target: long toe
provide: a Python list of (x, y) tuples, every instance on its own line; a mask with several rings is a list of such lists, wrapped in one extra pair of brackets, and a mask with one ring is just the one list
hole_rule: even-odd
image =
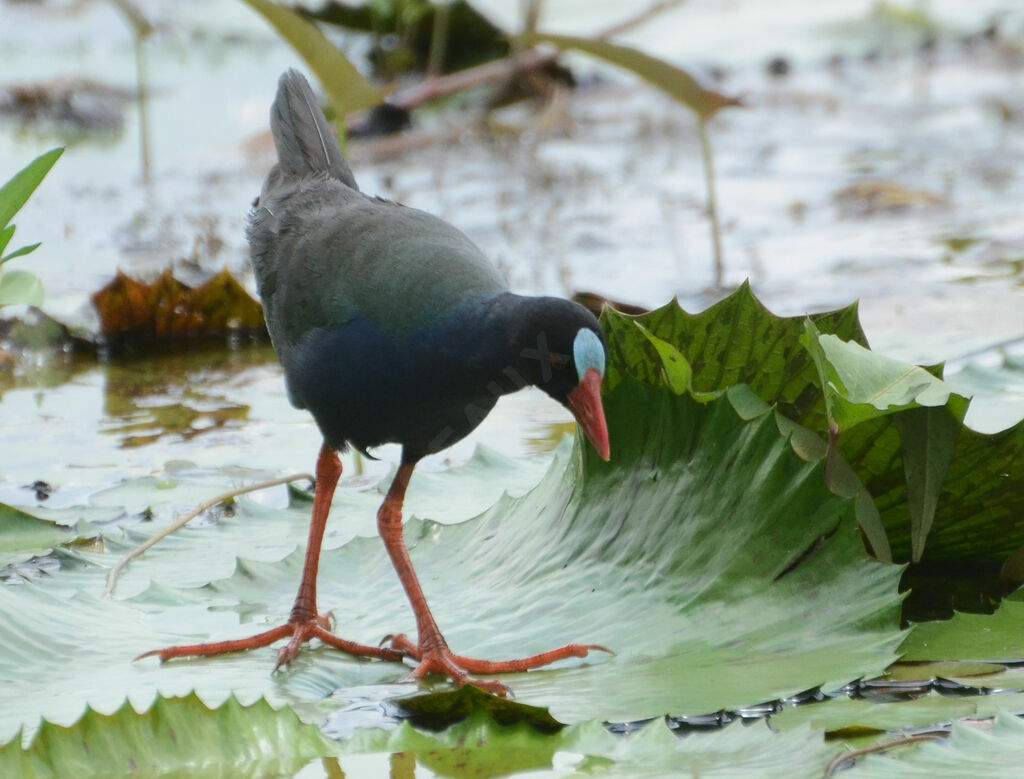
[(305, 643), (314, 638), (319, 638), (322, 642), (355, 656), (368, 657), (391, 661), (400, 661), (404, 656), (402, 652), (392, 648), (367, 646), (338, 637), (328, 630), (329, 620), (323, 616), (317, 616), (307, 620), (295, 620), (245, 639), (199, 644), (174, 646), (143, 653), (134, 659), (137, 660), (152, 656), (158, 656), (162, 662), (178, 658), (213, 656), (264, 647), (290, 636), (290, 640), (279, 651), (275, 666), (275, 671), (293, 661)]
[(609, 648), (595, 644), (570, 644), (557, 649), (521, 659), (494, 661), (481, 660), (453, 654), (444, 642), (426, 649), (421, 645), (414, 645), (404, 633), (389, 637), (391, 648), (419, 662), (409, 678), (418, 680), (430, 674), (439, 674), (447, 677), (458, 685), (471, 684), (499, 696), (505, 697), (510, 691), (506, 685), (496, 680), (484, 680), (476, 678), (475, 674), (519, 673), (542, 667), (563, 659), (587, 657), (591, 651), (600, 651), (614, 654)]
[(445, 650), (425, 653), (422, 660), (410, 675), (413, 679), (421, 679), (429, 674), (433, 673), (445, 676), (452, 680), (457, 686), (472, 685), (491, 693), (500, 697), (507, 697), (510, 691), (507, 686), (496, 680), (484, 680), (473, 677), (457, 664), (453, 655)]

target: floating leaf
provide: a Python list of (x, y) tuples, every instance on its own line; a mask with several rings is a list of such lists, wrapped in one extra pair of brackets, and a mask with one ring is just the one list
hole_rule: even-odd
[[(630, 324), (634, 321), (678, 350), (691, 365), (693, 390), (698, 393), (721, 391), (737, 384), (747, 384), (766, 402), (777, 405), (782, 414), (821, 434), (827, 433), (828, 425), (819, 378), (811, 357), (800, 342), (806, 317), (778, 317), (768, 310), (753, 294), (747, 282), (731, 295), (702, 312), (691, 315), (674, 302), (638, 317), (629, 317), (608, 309), (602, 320), (609, 341), (610, 357), (606, 383), (613, 387), (625, 372), (646, 383), (661, 385), (662, 364), (645, 337)], [(856, 305), (839, 310), (810, 316), (821, 332), (866, 345), (866, 339), (859, 324)]]
[(108, 716), (91, 709), (69, 728), (45, 722), (25, 749), (17, 738), (0, 748), (0, 775), (14, 777), (100, 777), (177, 775), (242, 776), (291, 775), (314, 758), (332, 754), (335, 750), (315, 726), (303, 724), (291, 710), (274, 711), (263, 699), (247, 707), (232, 697), (215, 709), (208, 708), (195, 693), (183, 698), (159, 698), (146, 712), (138, 713), (128, 702)]
[(265, 335), (262, 307), (244, 289), (226, 269), (195, 289), (180, 282), (167, 269), (152, 285), (135, 280), (121, 272), (106, 286), (91, 297), (99, 316), (103, 335), (113, 346), (166, 339), (194, 338), (207, 336), (246, 335)]
[[(456, 652), (490, 658), (531, 654), (570, 641), (603, 643), (616, 650), (548, 670), (505, 677), (519, 703), (548, 708), (561, 723), (598, 718), (620, 721), (672, 713), (699, 713), (765, 701), (814, 686), (880, 673), (893, 661), (898, 644), (899, 570), (864, 556), (851, 501), (829, 494), (822, 480), (823, 463), (799, 458), (772, 411), (744, 420), (727, 394), (706, 404), (624, 378), (605, 400), (615, 457), (608, 465), (578, 446), (568, 462), (562, 457), (534, 490), (519, 499), (504, 499), (481, 517), (454, 526), (409, 520), (406, 531), (413, 558), (439, 622)], [(0, 587), (0, 618), (10, 639), (0, 648), (0, 677), (7, 678), (9, 703), (0, 714), (0, 732), (41, 712), (52, 718), (86, 703), (113, 708), (128, 694), (134, 701), (196, 689), (208, 702), (231, 693), (308, 706), (355, 684), (395, 683), (409, 672), (401, 664), (361, 661), (331, 650), (306, 650), (286, 675), (270, 676), (275, 648), (197, 662), (129, 662), (139, 652), (176, 642), (240, 637), (287, 618), (302, 565), (309, 509), (272, 509), (240, 498), (234, 513), (202, 529), (184, 531), (131, 565), (119, 591), (125, 600), (99, 600), (105, 572), (126, 546), (110, 531), (106, 549), (62, 552), (59, 573), (9, 592)], [(352, 533), (372, 534), (379, 494), (339, 492), (334, 521), (344, 534), (323, 552), (319, 585), (320, 608), (335, 611), (338, 634), (370, 644), (390, 632), (413, 631), (411, 612), (379, 538), (351, 538)], [(35, 674), (45, 674), (52, 694), (40, 695)], [(18, 675), (30, 655), (33, 676)], [(233, 562), (238, 548), (246, 549), (249, 559)], [(70, 665), (67, 654), (84, 645)]]
[(43, 287), (39, 279), (32, 274), (22, 270), (5, 271), (0, 277), (0, 306), (11, 305), (40, 305), (44, 297)]
[(74, 540), (76, 536), (67, 527), (63, 527), (39, 518), (19, 509), (0, 503), (0, 553), (39, 551)]
[[(870, 561), (862, 552), (851, 502), (828, 494), (821, 477), (822, 463), (800, 460), (770, 412), (748, 422), (739, 417), (727, 396), (706, 404), (625, 380), (604, 399), (616, 452), (608, 466), (576, 450), (585, 462), (554, 469), (534, 491), (518, 501), (504, 501), (478, 520), (454, 526), (408, 523), (407, 534), (425, 589), (452, 646), (460, 653), (492, 658), (541, 652), (560, 640), (603, 644), (617, 651), (613, 658), (598, 654), (567, 669), (507, 676), (518, 702), (547, 707), (562, 722), (598, 717), (627, 721), (663, 713), (698, 713), (770, 699), (818, 684), (879, 672), (893, 659), (899, 569)], [(364, 539), (325, 554), (321, 568), (335, 573), (319, 582), (324, 603), (361, 603), (358, 613), (343, 618), (345, 635), (369, 643), (385, 632), (412, 630), (410, 612), (378, 539)], [(237, 602), (265, 613), (286, 612), (303, 559), (297, 551), (280, 566), (246, 564), (243, 573), (210, 585), (217, 602)], [(829, 603), (808, 621), (807, 609), (814, 603)], [(204, 640), (208, 636), (188, 632), (180, 641)]]
[(630, 71), (688, 107), (702, 120), (707, 120), (725, 107), (742, 105), (741, 98), (728, 96), (701, 86), (694, 77), (682, 69), (630, 47), (602, 40), (573, 36), (533, 33), (515, 36), (514, 40), (525, 46), (547, 43), (562, 49), (574, 49), (588, 54)]
[[(704, 396), (744, 383), (766, 402), (775, 404), (787, 417), (826, 435), (829, 426), (820, 374), (801, 341), (807, 317), (776, 317), (759, 302), (745, 282), (736, 292), (700, 314), (688, 314), (675, 302), (641, 316), (629, 317), (609, 309), (602, 319), (612, 354), (605, 383), (611, 387), (626, 373), (654, 386), (674, 386), (667, 378), (676, 371), (675, 383), (688, 379), (696, 396)], [(833, 466), (829, 482), (835, 493), (856, 498), (858, 520), (876, 557), (887, 562), (892, 559), (889, 544), (876, 506), (858, 479), (844, 462)], [(809, 317), (819, 328), (855, 342), (866, 343), (857, 319), (856, 306)], [(812, 459), (825, 458), (825, 449), (815, 436), (796, 435), (800, 448)], [(755, 403), (750, 414), (764, 413)], [(664, 342), (660, 349), (652, 338)], [(678, 371), (690, 371), (689, 379)]]
[[(438, 776), (497, 777), (528, 770), (533, 775), (574, 776), (654, 777), (661, 776), (750, 776), (785, 779), (819, 778), (837, 750), (826, 744), (821, 734), (806, 727), (782, 734), (773, 733), (762, 722), (745, 727), (738, 724), (716, 731), (680, 739), (660, 719), (626, 735), (613, 734), (597, 721), (570, 727), (553, 736), (546, 736), (524, 724), (511, 726), (499, 724), (480, 710), (462, 722), (440, 733), (423, 732), (406, 723), (392, 731), (364, 731), (342, 746), (344, 754), (339, 762), (343, 771), (349, 767), (348, 756), (379, 753), (402, 759), (410, 777), (419, 765)], [(352, 761), (353, 770), (368, 763)], [(379, 766), (386, 772), (388, 763)]]
[[(929, 370), (897, 363), (853, 345), (867, 346), (853, 305), (842, 310), (809, 316), (824, 345), (819, 355), (834, 357), (841, 377), (854, 377), (857, 396), (848, 398), (847, 428), (839, 438), (839, 450), (874, 498), (876, 508), (865, 505), (865, 533), (873, 526), (873, 513), (880, 515), (896, 560), (920, 559), (927, 568), (913, 569), (911, 574), (928, 573), (927, 588), (938, 589), (960, 580), (974, 592), (979, 583), (962, 579), (964, 571), (995, 580), (1004, 561), (1024, 547), (1024, 524), (1016, 520), (1024, 511), (1024, 422), (993, 436), (975, 432), (960, 423), (967, 403)], [(665, 386), (664, 362), (648, 338), (633, 323), (672, 346), (691, 366), (694, 393), (717, 392), (742, 382), (785, 416), (827, 437), (830, 424), (826, 399), (842, 395), (816, 365), (804, 342), (806, 317), (777, 317), (765, 308), (744, 284), (733, 294), (700, 314), (687, 314), (675, 303), (633, 318), (606, 308), (602, 321), (609, 343), (610, 358), (606, 383), (613, 387), (625, 373), (656, 386)], [(873, 384), (861, 382), (861, 363), (872, 363)], [(929, 402), (944, 400), (944, 405), (915, 409), (917, 395)], [(884, 560), (886, 551), (871, 536), (872, 549)], [(888, 382), (905, 374), (912, 380), (890, 388)], [(909, 407), (888, 408), (887, 403), (913, 400)], [(959, 564), (955, 577), (949, 567), (950, 561)], [(884, 412), (872, 405), (874, 400), (887, 408)]]
[(378, 104), (382, 101), (379, 93), (365, 80), (348, 60), (323, 34), (314, 24), (291, 10), (268, 0), (242, 0), (249, 6), (266, 19), (303, 59), (324, 88), (336, 113), (340, 117)]
[(989, 661), (1024, 661), (1024, 602), (1012, 596), (1003, 601), (994, 614), (980, 614), (958, 613), (951, 619), (917, 624), (901, 648), (905, 660), (966, 660)]

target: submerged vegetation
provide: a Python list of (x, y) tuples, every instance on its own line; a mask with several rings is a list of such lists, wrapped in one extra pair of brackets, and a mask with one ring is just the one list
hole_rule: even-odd
[[(164, 644), (248, 634), (290, 608), (309, 518), (309, 492), (216, 498), (269, 475), (250, 461), (278, 442), (264, 429), (286, 404), (278, 376), (241, 400), (246, 368), (272, 364), (259, 306), (245, 290), (244, 257), (212, 272), (200, 263), (219, 230), (240, 232), (247, 191), (238, 199), (239, 224), (205, 227), (192, 252), (158, 274), (106, 268), (114, 279), (91, 295), (98, 331), (85, 338), (46, 318), (21, 365), (77, 349), (106, 370), (80, 384), (102, 384), (102, 432), (117, 440), (113, 463), (80, 468), (64, 493), (41, 480), (0, 505), (0, 775), (908, 775), (972, 764), (971, 773), (996, 775), (1024, 747), (1024, 421), (991, 434), (967, 425), (968, 393), (945, 380), (943, 366), (910, 364), (870, 350), (856, 305), (810, 316), (776, 316), (755, 297), (756, 283), (721, 294), (728, 280), (708, 124), (723, 109), (759, 101), (703, 71), (695, 75), (615, 37), (679, 4), (666, 2), (589, 36), (545, 31), (541, 2), (528, 3), (520, 30), (505, 32), (465, 2), (326, 3), (316, 10), (267, 0), (242, 0), (297, 52), (323, 86), (344, 143), (345, 126), (360, 112), (381, 105), (407, 115), (428, 102), (491, 107), (533, 93), (546, 120), (557, 112), (578, 51), (624, 69), (693, 113), (677, 139), (704, 172), (707, 199), (693, 198), (710, 223), (715, 304), (693, 314), (674, 302), (630, 315), (604, 307), (601, 321), (610, 344), (605, 396), (612, 462), (567, 441), (553, 452), (512, 459), (483, 447), (466, 464), (416, 475), (405, 536), (455, 652), (492, 657), (546, 649), (554, 636), (604, 644), (616, 652), (508, 677), (514, 698), (504, 701), (475, 689), (402, 683), (409, 669), (311, 646), (286, 673), (272, 675), (273, 648), (199, 663), (131, 663), (131, 657)], [(369, 644), (413, 625), (373, 525), (380, 496), (367, 476), (338, 492), (321, 573), (321, 596), (341, 633)], [(897, 213), (949, 209), (955, 193), (874, 176), (831, 188), (840, 215), (861, 230), (888, 231)], [(883, 27), (885, 41), (908, 38), (924, 58), (943, 31), (923, 6), (876, 3), (864, 24)], [(60, 149), (43, 154), (0, 190), (0, 263), (29, 254), (38, 244), (11, 250), (11, 220), (59, 157)], [(948, 268), (962, 261), (1019, 283), (1013, 239), (940, 237)], [(217, 504), (126, 566), (113, 597), (103, 597), (107, 576), (138, 544), (146, 543), (198, 505)], [(157, 99), (147, 88), (142, 50), (161, 34), (129, 1), (117, 4), (133, 27), (140, 98)], [(0, 267), (0, 303), (39, 304), (41, 283), (31, 273)], [(147, 178), (158, 156), (140, 105), (139, 133)], [(129, 471), (118, 464), (130, 451), (159, 450), (157, 464)], [(1003, 128), (1020, 126), (1017, 108), (1006, 98), (997, 108)], [(362, 45), (341, 50), (335, 25), (356, 30)], [(583, 232), (579, 252), (602, 251), (600, 229)], [(554, 254), (562, 237), (542, 220), (534, 224)], [(775, 203), (797, 225), (807, 204)], [(665, 302), (624, 288), (615, 295), (646, 304)], [(859, 146), (846, 164), (875, 172)], [(773, 155), (770, 140), (738, 165)], [(619, 190), (600, 191), (613, 208), (624, 210)], [(812, 92), (787, 99), (829, 107)], [(373, 82), (348, 60), (373, 63)], [(632, 247), (637, 273), (649, 246)], [(772, 77), (785, 77), (787, 61), (772, 62)], [(156, 199), (139, 208), (141, 230)], [(744, 205), (725, 189), (727, 211)]]

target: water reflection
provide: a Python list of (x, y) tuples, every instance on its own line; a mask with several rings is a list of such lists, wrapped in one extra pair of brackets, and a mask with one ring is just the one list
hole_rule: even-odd
[[(65, 355), (35, 360), (25, 354), (0, 388), (4, 445), (0, 449), (0, 500), (20, 505), (74, 506), (87, 495), (128, 478), (141, 477), (164, 469), (170, 460), (187, 461), (201, 466), (222, 467), (235, 464), (275, 470), (293, 462), (304, 463), (303, 454), (316, 448), (316, 434), (305, 415), (288, 407), (280, 370), (270, 346), (168, 354), (111, 362)], [(53, 494), (42, 501), (30, 487), (38, 479), (54, 486)]]
[(105, 374), (101, 432), (118, 437), (120, 447), (136, 447), (152, 443), (166, 437), (187, 441), (211, 431), (242, 426), (249, 418), (250, 406), (230, 397), (231, 381), (247, 368), (275, 363), (275, 356), (271, 347), (249, 347), (230, 351), (224, 350), (156, 356), (108, 363), (102, 366)]

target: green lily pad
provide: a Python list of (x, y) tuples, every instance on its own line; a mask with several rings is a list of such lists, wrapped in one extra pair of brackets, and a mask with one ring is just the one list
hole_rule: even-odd
[(275, 712), (264, 700), (245, 707), (232, 697), (215, 709), (210, 709), (194, 694), (181, 698), (159, 699), (146, 711), (139, 713), (128, 702), (107, 716), (89, 708), (76, 723), (66, 728), (45, 722), (26, 747), (17, 738), (0, 748), (0, 775), (12, 777), (101, 777), (184, 775), (223, 776), (290, 775), (314, 758), (333, 753), (334, 749), (315, 726), (303, 724), (294, 713), (286, 709)]
[[(605, 401), (615, 451), (609, 464), (580, 447), (558, 457), (538, 487), (521, 498), (503, 498), (481, 517), (451, 526), (410, 519), (406, 531), (413, 557), (438, 620), (456, 652), (488, 658), (532, 654), (567, 642), (601, 643), (615, 650), (541, 671), (505, 677), (518, 702), (548, 708), (560, 722), (639, 719), (666, 713), (699, 713), (761, 702), (821, 684), (880, 674), (893, 660), (898, 643), (899, 568), (872, 561), (863, 552), (851, 502), (825, 489), (822, 461), (799, 458), (773, 411), (744, 418), (727, 395), (706, 403), (624, 379)], [(58, 574), (0, 594), (0, 619), (14, 638), (0, 648), (0, 676), (12, 680), (0, 719), (0, 737), (40, 717), (71, 723), (86, 703), (112, 711), (128, 696), (139, 705), (194, 689), (211, 705), (232, 695), (292, 704), (304, 716), (323, 716), (326, 697), (358, 685), (391, 684), (408, 674), (401, 664), (359, 661), (332, 650), (306, 650), (286, 673), (271, 676), (275, 648), (194, 662), (130, 663), (136, 654), (168, 644), (245, 636), (286, 619), (297, 584), (309, 509), (276, 509), (240, 498), (231, 517), (179, 533), (131, 565), (118, 601), (99, 600), (106, 571), (125, 545), (120, 530), (108, 531), (107, 550), (63, 550)], [(335, 613), (339, 635), (374, 644), (386, 633), (414, 630), (410, 611), (379, 538), (352, 538), (361, 527), (370, 535), (379, 494), (338, 490), (334, 522), (345, 528), (326, 548), (321, 563), (320, 606)], [(45, 677), (52, 695), (40, 695), (36, 676)], [(406, 694), (416, 688), (403, 683), (390, 694)], [(21, 675), (30, 657), (33, 674)], [(240, 548), (250, 556), (234, 563)]]
[[(1024, 487), (1019, 466), (1024, 460), (1024, 421), (1000, 433), (986, 436), (961, 425), (966, 401), (936, 377), (937, 370), (899, 364), (868, 352), (855, 307), (803, 317), (778, 317), (766, 309), (744, 283), (735, 293), (703, 312), (691, 315), (674, 303), (635, 318), (606, 309), (601, 319), (609, 341), (608, 386), (614, 386), (625, 374), (655, 386), (677, 386), (691, 369), (690, 387), (695, 396), (723, 391), (743, 382), (786, 417), (827, 438), (831, 426), (828, 398), (847, 404), (849, 413), (841, 416), (848, 425), (838, 440), (838, 450), (874, 498), (874, 507), (863, 503), (862, 524), (873, 552), (882, 559), (907, 560), (921, 560), (907, 573), (914, 613), (935, 611), (930, 602), (948, 603), (958, 588), (998, 598), (995, 585), (1004, 562), (1024, 550)], [(802, 341), (808, 319), (817, 333), (810, 351)], [(884, 524), (887, 543), (880, 543), (878, 524)], [(820, 369), (815, 363), (813, 350), (823, 361)], [(920, 406), (921, 400), (941, 405)], [(842, 382), (830, 382), (833, 372)]]
[(1024, 660), (1024, 603), (1017, 597), (1004, 599), (994, 614), (988, 615), (980, 614), (958, 613), (950, 620), (928, 622), (917, 624), (902, 646), (903, 660), (939, 660), (1016, 661)]
[(943, 723), (978, 714), (974, 701), (962, 698), (945, 697), (933, 692), (914, 700), (895, 702), (877, 702), (840, 697), (822, 702), (787, 708), (771, 717), (771, 726), (783, 732), (807, 726), (824, 731), (828, 734), (848, 737), (871, 732), (882, 732)]
[[(530, 770), (530, 776), (579, 776), (648, 777), (677, 776), (745, 776), (799, 778), (819, 777), (837, 750), (825, 743), (821, 733), (805, 727), (778, 735), (760, 722), (748, 727), (735, 724), (715, 732), (682, 738), (672, 733), (663, 720), (651, 722), (639, 730), (625, 735), (614, 735), (598, 722), (587, 722), (564, 729), (556, 735), (545, 736), (525, 723), (502, 726), (481, 711), (441, 733), (424, 732), (407, 723), (392, 731), (362, 731), (343, 746), (340, 768), (366, 775), (393, 766), (399, 757), (411, 776), (418, 765), (440, 776), (497, 777)], [(389, 762), (366, 763), (366, 755), (389, 755)]]
[[(798, 458), (770, 412), (750, 422), (739, 417), (727, 397), (705, 405), (626, 380), (605, 399), (616, 454), (609, 466), (578, 450), (570, 464), (554, 468), (537, 488), (519, 500), (503, 500), (479, 519), (457, 525), (409, 522), (405, 533), (429, 600), (455, 652), (490, 658), (534, 654), (563, 642), (598, 643), (615, 649), (614, 657), (596, 653), (565, 668), (504, 677), (520, 702), (549, 707), (559, 721), (581, 721), (596, 716), (625, 721), (666, 713), (697, 713), (758, 702), (819, 684), (880, 672), (895, 658), (898, 568), (869, 561), (862, 553), (851, 502), (829, 494), (821, 478), (821, 461), (809, 463)], [(324, 554), (320, 587), (322, 603), (350, 604), (339, 616), (341, 633), (370, 644), (386, 632), (413, 631), (411, 614), (378, 539), (359, 539)], [(286, 613), (302, 561), (297, 551), (279, 565), (245, 561), (237, 575), (210, 585), (212, 600), (265, 616)], [(178, 641), (204, 640), (209, 636), (189, 632)], [(813, 630), (814, 640), (793, 637), (802, 629)], [(820, 602), (812, 629), (805, 615)], [(329, 677), (321, 675), (323, 695), (331, 691)], [(646, 409), (639, 419), (628, 410)], [(841, 595), (848, 586), (857, 597)]]

